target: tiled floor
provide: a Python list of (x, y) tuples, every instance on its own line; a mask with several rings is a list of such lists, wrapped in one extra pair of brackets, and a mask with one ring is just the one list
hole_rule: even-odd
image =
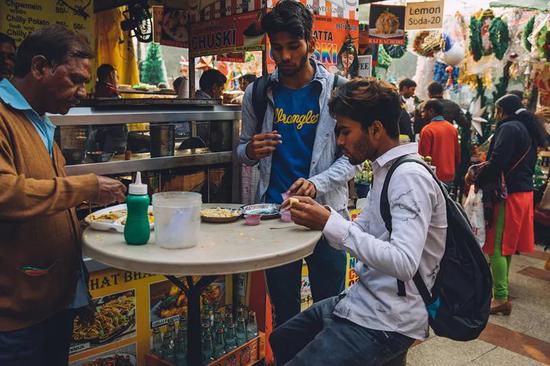
[(478, 340), (463, 343), (437, 337), (433, 337), (413, 347), (409, 352), (406, 365), (413, 366), (454, 366), (463, 365), (494, 366), (550, 365), (550, 272), (543, 269), (548, 253), (543, 253), (540, 246), (532, 256), (513, 256), (510, 277), (510, 290), (513, 306), (513, 310), (511, 316), (491, 316), (488, 326)]

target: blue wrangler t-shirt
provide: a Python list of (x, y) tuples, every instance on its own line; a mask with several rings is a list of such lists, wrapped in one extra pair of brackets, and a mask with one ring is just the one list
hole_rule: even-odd
[(270, 183), (266, 193), (266, 202), (275, 203), (282, 203), (281, 193), (285, 193), (298, 178), (309, 178), (310, 166), (317, 127), (320, 115), (319, 98), (319, 91), (313, 82), (300, 89), (291, 89), (279, 84), (273, 90), (275, 116), (272, 130), (278, 131), (282, 138), (282, 144), (278, 145), (272, 157), (272, 165)]

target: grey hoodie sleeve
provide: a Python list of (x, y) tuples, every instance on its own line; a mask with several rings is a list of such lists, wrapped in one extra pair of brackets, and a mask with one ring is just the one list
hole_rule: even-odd
[(239, 144), (237, 147), (237, 158), (239, 162), (250, 166), (258, 164), (258, 160), (251, 160), (246, 153), (246, 147), (258, 130), (257, 126), (258, 122), (254, 110), (252, 103), (252, 96), (253, 84), (250, 84), (246, 89), (243, 100), (242, 107), (242, 123), (241, 134), (239, 140)]
[(330, 168), (319, 174), (309, 178), (309, 179), (315, 186), (318, 194), (325, 194), (331, 190), (336, 186), (345, 185), (358, 174), (362, 167), (361, 164), (355, 166), (351, 164), (346, 156), (341, 156), (340, 158), (336, 159)]

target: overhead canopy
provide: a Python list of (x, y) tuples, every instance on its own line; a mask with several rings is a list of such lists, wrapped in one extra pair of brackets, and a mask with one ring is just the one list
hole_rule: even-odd
[(529, 9), (535, 10), (548, 11), (549, 3), (547, 0), (497, 0), (490, 2), (490, 7), (509, 7)]

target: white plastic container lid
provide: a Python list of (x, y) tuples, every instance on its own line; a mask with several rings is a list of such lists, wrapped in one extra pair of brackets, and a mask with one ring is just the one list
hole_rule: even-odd
[(137, 172), (136, 174), (136, 178), (134, 183), (129, 184), (129, 190), (128, 190), (130, 195), (147, 195), (148, 191), (148, 188), (146, 184), (142, 184), (141, 179), (141, 172)]
[(202, 195), (198, 193), (192, 192), (171, 191), (169, 192), (165, 192), (157, 193), (153, 194), (152, 198), (152, 202), (153, 206), (159, 207), (176, 208), (181, 208), (193, 206), (198, 206), (202, 205)]

